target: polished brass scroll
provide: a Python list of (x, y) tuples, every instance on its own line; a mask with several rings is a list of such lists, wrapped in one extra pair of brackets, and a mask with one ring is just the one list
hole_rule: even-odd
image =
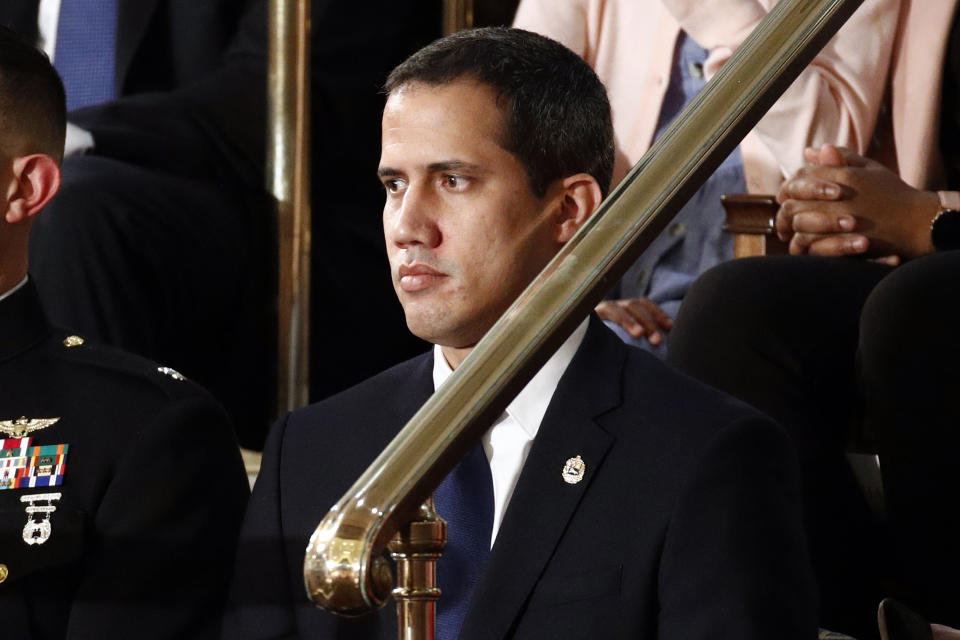
[(309, 306), (311, 233), (309, 143), (310, 83), (310, 0), (269, 0), (268, 110), (267, 187), (276, 200), (279, 268), (278, 297), (278, 409), (283, 410), (304, 406), (308, 401)]
[(472, 28), (474, 24), (474, 17), (473, 12), (474, 4), (473, 0), (443, 0), (443, 34), (448, 35), (464, 29)]
[(391, 536), (416, 514), (421, 504), (555, 349), (568, 336), (681, 207), (858, 6), (862, 0), (784, 0), (776, 6), (701, 93), (687, 107), (584, 226), (509, 309), (446, 382), (417, 413), (319, 524), (308, 545), (304, 567), (307, 594), (316, 604), (341, 615), (360, 615), (381, 606), (389, 590), (383, 551)]

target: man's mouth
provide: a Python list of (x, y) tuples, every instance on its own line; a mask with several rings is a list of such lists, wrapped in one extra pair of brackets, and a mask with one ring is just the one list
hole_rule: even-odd
[(398, 269), (398, 276), (400, 288), (405, 292), (410, 293), (420, 291), (434, 286), (441, 280), (447, 277), (445, 274), (425, 264), (419, 263), (414, 263), (410, 264), (401, 264)]

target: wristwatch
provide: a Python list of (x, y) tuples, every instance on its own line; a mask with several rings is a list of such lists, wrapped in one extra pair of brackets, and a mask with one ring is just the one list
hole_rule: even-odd
[(938, 195), (941, 207), (931, 222), (931, 243), (936, 251), (960, 250), (960, 192), (939, 191)]

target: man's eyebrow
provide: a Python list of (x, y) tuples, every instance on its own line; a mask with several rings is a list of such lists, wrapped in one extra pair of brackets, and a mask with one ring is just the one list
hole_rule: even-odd
[(389, 167), (379, 167), (377, 173), (378, 177), (382, 178), (387, 177), (400, 175), (400, 170)]
[(456, 170), (479, 171), (479, 165), (469, 163), (459, 160), (450, 160), (431, 163), (427, 167), (430, 172), (439, 172)]
[[(461, 171), (480, 171), (480, 165), (474, 164), (459, 160), (448, 160), (430, 163), (427, 167), (428, 172)], [(385, 166), (378, 168), (377, 174), (379, 178), (383, 178), (397, 176), (403, 173), (400, 169)]]

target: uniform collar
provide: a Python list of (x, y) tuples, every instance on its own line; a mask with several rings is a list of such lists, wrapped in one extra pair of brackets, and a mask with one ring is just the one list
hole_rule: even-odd
[(42, 308), (32, 281), (26, 281), (13, 289), (0, 302), (0, 362), (14, 356), (37, 343), (49, 333), (51, 327)]
[(11, 296), (18, 291), (24, 287), (27, 283), (29, 279), (26, 275), (19, 283), (12, 288), (5, 292), (0, 295), (0, 302)]
[[(535, 437), (560, 379), (570, 363), (583, 340), (586, 333), (589, 319), (585, 319), (574, 331), (519, 393), (507, 407), (506, 412), (517, 422), (530, 438)], [(453, 373), (444, 356), (439, 345), (434, 345), (433, 381), (435, 390)]]

